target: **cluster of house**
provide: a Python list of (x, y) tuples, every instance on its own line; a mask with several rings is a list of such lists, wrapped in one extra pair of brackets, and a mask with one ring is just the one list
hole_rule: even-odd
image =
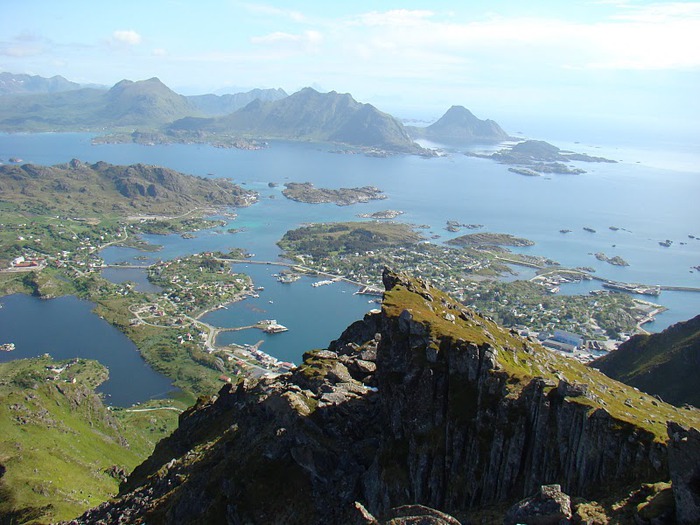
[(11, 261), (11, 268), (31, 268), (43, 266), (45, 262), (44, 259), (36, 258), (32, 258), (20, 256)]

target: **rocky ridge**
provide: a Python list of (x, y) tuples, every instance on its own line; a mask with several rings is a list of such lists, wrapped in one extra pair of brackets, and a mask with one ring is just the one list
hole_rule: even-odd
[[(381, 310), (351, 325), (328, 349), (307, 352), (302, 365), (282, 376), (224, 386), (217, 396), (202, 399), (180, 417), (180, 425), (123, 484), (118, 498), (87, 513), (72, 523), (214, 523), (372, 523), (373, 515), (385, 519), (402, 506), (419, 504), (462, 518), (484, 506), (512, 504), (549, 484), (558, 484), (573, 498), (596, 498), (636, 485), (670, 479), (666, 422), (672, 418), (697, 429), (700, 425), (698, 410), (678, 410), (574, 362), (566, 360), (472, 312), (427, 283), (386, 271), (383, 277), (386, 290)], [(449, 515), (433, 523), (451, 523)]]

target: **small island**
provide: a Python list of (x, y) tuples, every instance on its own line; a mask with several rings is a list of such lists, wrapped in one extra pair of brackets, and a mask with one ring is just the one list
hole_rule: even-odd
[(359, 214), (356, 216), (360, 218), (383, 219), (393, 219), (403, 214), (403, 211), (395, 210), (382, 210), (384, 211), (379, 211), (372, 213), (367, 213)]
[(567, 165), (571, 161), (594, 163), (612, 163), (616, 161), (600, 157), (596, 157), (574, 152), (562, 150), (555, 146), (544, 141), (536, 140), (527, 140), (491, 154), (476, 153), (470, 152), (465, 154), (473, 157), (493, 159), (502, 164), (517, 166), (509, 168), (509, 171), (527, 176), (538, 176), (542, 174), (583, 174), (585, 170)]
[(380, 189), (372, 186), (368, 186), (356, 188), (343, 188), (337, 189), (315, 188), (313, 184), (309, 182), (303, 183), (290, 182), (285, 184), (285, 188), (282, 192), (286, 198), (300, 202), (312, 204), (327, 203), (334, 203), (339, 206), (345, 206), (360, 203), (368, 202), (371, 200), (381, 200), (387, 198)]
[(516, 237), (510, 234), (494, 233), (475, 233), (461, 236), (447, 241), (448, 244), (460, 246), (478, 246), (482, 245), (501, 246), (508, 246), (519, 247), (532, 246), (536, 243), (528, 239)]
[(95, 137), (90, 141), (93, 145), (116, 144), (136, 144), (150, 146), (169, 144), (210, 144), (214, 147), (228, 149), (232, 148), (251, 151), (264, 149), (268, 147), (268, 142), (238, 136), (234, 134), (223, 134), (209, 133), (202, 131), (170, 130), (166, 132), (146, 132), (138, 130), (130, 133), (121, 133), (117, 132)]
[(470, 229), (470, 230), (483, 228), (485, 226), (482, 224), (473, 224), (461, 223), (457, 221), (453, 220), (448, 220), (445, 229), (450, 232), (458, 232), (462, 228)]
[(595, 256), (599, 261), (606, 262), (612, 265), (619, 266), (629, 266), (629, 263), (619, 256), (608, 257), (607, 255), (601, 252), (597, 252), (599, 253), (595, 253)]

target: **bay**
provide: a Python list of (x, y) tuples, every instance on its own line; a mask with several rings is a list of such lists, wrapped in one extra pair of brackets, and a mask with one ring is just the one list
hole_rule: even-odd
[[(700, 237), (700, 211), (696, 204), (700, 183), (700, 164), (668, 162), (674, 152), (649, 148), (641, 151), (609, 144), (553, 143), (573, 150), (619, 160), (616, 164), (573, 163), (589, 172), (580, 176), (554, 175), (543, 177), (522, 177), (489, 160), (467, 157), (460, 150), (432, 160), (408, 155), (379, 158), (331, 153), (335, 146), (274, 141), (268, 149), (257, 151), (230, 150), (201, 145), (138, 146), (133, 144), (91, 146), (89, 134), (0, 135), (0, 158), (19, 156), (28, 161), (51, 164), (77, 158), (91, 162), (102, 160), (118, 164), (144, 163), (161, 165), (196, 175), (228, 178), (261, 194), (259, 203), (237, 211), (238, 217), (223, 227), (197, 232), (192, 240), (176, 236), (145, 236), (147, 241), (164, 246), (159, 252), (145, 254), (128, 248), (110, 247), (101, 253), (108, 263), (130, 260), (135, 264), (144, 255), (154, 262), (203, 251), (242, 248), (254, 254), (257, 260), (279, 261), (280, 251), (276, 243), (287, 230), (306, 223), (357, 220), (356, 215), (392, 208), (404, 211), (400, 221), (431, 226), (426, 235), (437, 235), (439, 243), (466, 232), (451, 233), (443, 229), (447, 220), (484, 224), (484, 231), (509, 233), (534, 240), (535, 245), (516, 251), (549, 257), (568, 267), (587, 266), (594, 268), (598, 276), (628, 282), (700, 287), (700, 272), (690, 269), (700, 263), (700, 241), (689, 236)], [(303, 204), (285, 199), (281, 194), (283, 183), (309, 181), (320, 187), (334, 188), (377, 185), (389, 199), (345, 207)], [(656, 300), (670, 309), (647, 327), (656, 331), (700, 312), (700, 293), (664, 292)], [(280, 302), (279, 308), (264, 313), (283, 323), (304, 309), (308, 301), (321, 303), (327, 298), (307, 294), (306, 285), (282, 285), (272, 282), (269, 291), (284, 286), (291, 290), (304, 289), (294, 301)], [(337, 319), (343, 328), (360, 316), (350, 300), (340, 298), (308, 323), (325, 324), (328, 319)], [(310, 339), (297, 341), (296, 359), (271, 342), (283, 340), (271, 335), (262, 348), (280, 359), (298, 361), (302, 351), (327, 342)], [(221, 326), (241, 325), (247, 306), (234, 306), (206, 320)], [(617, 267), (595, 259), (594, 254), (601, 251), (610, 257), (619, 255), (631, 264), (627, 267)], [(683, 159), (698, 158), (697, 152), (687, 150)], [(667, 238), (674, 242), (668, 248), (658, 244)], [(301, 327), (287, 333), (314, 333)], [(243, 229), (237, 234), (226, 233), (227, 228)], [(570, 229), (572, 233), (560, 234), (559, 229)], [(264, 281), (269, 278), (259, 274), (256, 280)]]
[(0, 343), (13, 342), (17, 348), (11, 352), (0, 352), (0, 362), (39, 356), (47, 353), (57, 360), (71, 359), (76, 357), (97, 360), (109, 369), (109, 379), (96, 389), (105, 396), (106, 404), (118, 406), (129, 406), (151, 398), (165, 397), (174, 390), (169, 379), (156, 372), (145, 363), (136, 347), (124, 334), (92, 312), (93, 304), (70, 295), (48, 300), (20, 294), (16, 294), (0, 298)]

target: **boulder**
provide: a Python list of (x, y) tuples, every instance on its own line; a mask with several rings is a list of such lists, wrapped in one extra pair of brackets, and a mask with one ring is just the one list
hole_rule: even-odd
[(531, 525), (562, 525), (571, 523), (572, 514), (570, 497), (561, 491), (560, 485), (542, 485), (538, 493), (517, 503), (509, 509), (504, 519), (504, 525), (526, 524)]

